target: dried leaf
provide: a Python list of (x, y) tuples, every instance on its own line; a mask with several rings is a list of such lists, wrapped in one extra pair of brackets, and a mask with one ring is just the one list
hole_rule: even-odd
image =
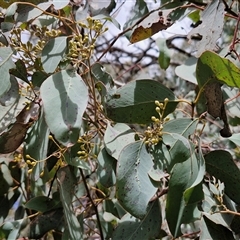
[(27, 131), (29, 127), (32, 124), (26, 124), (15, 122), (10, 128), (8, 131), (3, 133), (0, 137), (0, 153), (7, 154), (5, 153), (10, 153), (14, 151), (20, 146), (24, 139)]
[(224, 127), (222, 130), (221, 128), (220, 135), (223, 137), (227, 138), (232, 136), (232, 134), (228, 123), (225, 107), (223, 102), (221, 112), (221, 119), (222, 119), (224, 123)]
[(16, 122), (13, 123), (9, 128), (9, 129), (0, 135), (0, 153), (7, 154), (5, 153), (10, 153), (16, 150), (22, 143), (25, 138), (28, 129), (32, 124), (33, 123), (32, 119), (36, 119), (38, 115), (39, 106), (33, 102), (29, 106), (25, 106), (16, 118)]
[(170, 10), (158, 11), (159, 12), (156, 11), (151, 14), (147, 17), (141, 22), (138, 25), (134, 30), (131, 36), (130, 42), (133, 43), (143, 40), (150, 37), (160, 31), (166, 29), (172, 25), (170, 18), (168, 16), (172, 11), (174, 9), (168, 9)]
[(204, 92), (205, 93), (205, 97), (207, 101), (207, 109), (208, 113), (212, 115), (214, 118), (221, 117), (221, 112), (222, 108), (223, 98), (221, 88), (221, 84), (218, 82), (214, 81), (206, 85)]
[(223, 120), (224, 124), (224, 128), (220, 131), (221, 136), (224, 137), (231, 137), (232, 135), (228, 122), (225, 108), (224, 103), (222, 90), (221, 89), (221, 85), (223, 85), (219, 82), (215, 81), (206, 85), (205, 90), (204, 88), (205, 97), (207, 101), (206, 104), (208, 113), (212, 115), (215, 118), (219, 117), (219, 118)]
[(216, 50), (217, 45), (216, 44), (217, 40), (220, 38), (223, 27), (224, 19), (224, 13), (225, 7), (224, 3), (220, 0), (213, 0), (205, 9), (202, 13), (201, 18), (202, 23), (197, 27), (191, 30), (188, 35), (188, 40), (189, 38), (190, 40), (193, 35), (201, 35), (202, 39), (196, 44), (197, 52), (197, 57), (199, 57), (204, 51), (209, 50)]

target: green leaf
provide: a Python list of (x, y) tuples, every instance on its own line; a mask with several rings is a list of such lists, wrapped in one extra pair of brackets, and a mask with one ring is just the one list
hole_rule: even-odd
[(195, 10), (193, 11), (189, 14), (188, 15), (189, 18), (195, 23), (199, 21), (200, 21), (200, 10)]
[[(181, 135), (187, 138), (192, 134), (195, 132), (196, 127), (198, 123), (198, 121), (197, 119), (193, 120), (190, 118), (177, 118), (179, 119), (174, 119), (164, 123), (163, 128), (163, 132), (168, 133), (172, 133)], [(172, 145), (172, 144), (177, 141), (175, 140), (172, 141), (172, 137), (166, 134), (164, 137), (164, 140), (166, 144)]]
[(187, 160), (192, 155), (194, 147), (192, 143), (188, 140), (188, 137), (194, 133), (197, 126), (198, 121), (197, 119), (193, 121), (192, 119), (188, 118), (177, 118), (179, 119), (175, 119), (171, 120), (163, 125), (163, 136), (162, 136), (164, 144), (169, 146), (169, 152), (168, 167), (168, 171), (170, 171), (174, 165), (174, 164), (182, 162)]
[(191, 57), (187, 59), (184, 64), (181, 65), (176, 67), (175, 70), (176, 75), (181, 78), (190, 82), (194, 84), (197, 84), (196, 75), (196, 67), (197, 61), (198, 59), (194, 57)]
[(9, 71), (10, 69), (15, 67), (15, 65), (12, 60), (12, 56), (13, 52), (11, 48), (9, 47), (1, 47), (0, 56), (0, 71), (1, 81), (0, 96), (1, 96), (10, 89), (11, 86), (10, 77)]
[(236, 211), (236, 204), (228, 198), (227, 194), (223, 195), (224, 189), (224, 184), (220, 180), (216, 180), (216, 178), (212, 178), (212, 181), (207, 183), (203, 184), (204, 198), (201, 205), (201, 209), (204, 215), (210, 220), (215, 223), (223, 226), (229, 229), (229, 227), (232, 222), (234, 218), (234, 215), (230, 214), (221, 213), (219, 208), (219, 204), (218, 197), (222, 197), (223, 201), (223, 203), (228, 209), (232, 211)]
[(34, 24), (36, 24), (36, 25), (41, 27), (44, 26), (49, 26), (51, 28), (52, 25), (57, 24), (57, 17), (55, 17), (45, 14), (43, 14), (41, 15), (34, 20)]
[[(9, 198), (8, 200), (8, 195), (4, 194), (2, 195), (0, 195), (0, 204), (1, 202), (0, 214), (1, 218), (0, 219), (0, 224), (2, 225), (4, 221), (4, 220), (8, 215), (10, 207), (11, 209)], [(1, 229), (0, 231), (1, 233)]]
[(125, 239), (129, 240), (142, 239), (158, 239), (158, 238), (160, 234), (162, 219), (161, 214), (161, 209), (160, 204), (158, 199), (154, 201), (154, 202), (149, 204), (148, 211), (145, 218), (142, 220), (140, 220), (134, 217), (129, 214), (126, 214), (119, 222), (119, 224), (113, 234), (112, 240), (120, 240)]
[(173, 140), (174, 143), (169, 150), (169, 154), (170, 158), (169, 162), (168, 171), (170, 171), (174, 165), (174, 164), (186, 161), (189, 157), (190, 159), (194, 151), (194, 145), (188, 139), (184, 137), (179, 134), (171, 133), (164, 133), (163, 136), (163, 141), (165, 145), (167, 143), (164, 141), (165, 135), (170, 135)]
[[(71, 156), (71, 152), (69, 155), (68, 153), (68, 151), (65, 155), (64, 153), (64, 159), (69, 165), (79, 168), (86, 170), (92, 171), (91, 170), (91, 166), (89, 162), (84, 160), (85, 159), (81, 159), (78, 157)], [(79, 146), (78, 143), (76, 144), (72, 147), (70, 151), (77, 146)], [(80, 149), (79, 147), (78, 149)]]
[(188, 35), (188, 38), (191, 39), (191, 36), (196, 35), (196, 34), (202, 36), (201, 40), (196, 43), (197, 52), (197, 56), (198, 58), (201, 54), (207, 50), (216, 50), (217, 48), (216, 41), (220, 38), (224, 24), (224, 16), (225, 4), (220, 0), (214, 0), (205, 8), (201, 15), (201, 24), (191, 30)]
[(76, 143), (78, 139), (82, 121), (82, 117), (85, 110), (87, 106), (88, 100), (88, 90), (86, 86), (81, 77), (77, 74), (70, 71), (65, 71), (65, 70), (54, 74), (45, 80), (41, 86), (40, 91), (43, 103), (43, 108), (46, 122), (50, 130), (54, 135), (58, 141), (65, 145), (72, 144)]
[(7, 47), (8, 47), (9, 44), (8, 41), (7, 37), (2, 33), (0, 33), (0, 43)]
[(117, 160), (118, 160), (120, 154), (123, 148), (129, 144), (135, 141), (135, 134), (131, 128), (128, 125), (120, 123), (116, 124), (114, 127), (112, 127), (109, 122), (105, 133), (104, 138), (105, 147), (108, 153)]
[(45, 196), (37, 196), (39, 197), (35, 197), (29, 200), (25, 205), (26, 208), (41, 212), (46, 212), (54, 209), (61, 208), (62, 206), (60, 199), (57, 201), (53, 199), (49, 198)]
[[(19, 97), (19, 86), (18, 82), (14, 76), (10, 76), (10, 81), (11, 85), (8, 91), (6, 92), (1, 96), (0, 97), (0, 104), (3, 106), (8, 107), (12, 105), (16, 102)], [(9, 108), (4, 108), (7, 109)]]
[(239, 234), (240, 232), (240, 227), (239, 229), (240, 223), (240, 216), (235, 215), (233, 219), (232, 220), (230, 227), (231, 227), (231, 231), (232, 229), (235, 234)]
[(30, 230), (27, 237), (28, 237), (31, 239), (38, 239), (42, 238), (45, 234), (51, 230), (57, 229), (63, 227), (63, 212), (62, 208), (58, 208), (50, 211), (48, 211), (42, 214), (37, 216), (36, 218), (31, 221), (30, 226)]
[(229, 138), (228, 139), (238, 146), (240, 146), (240, 133), (235, 133), (237, 134), (234, 134)]
[(204, 216), (203, 217), (201, 223), (201, 229), (200, 240), (213, 239), (229, 240), (233, 240), (235, 239), (233, 236), (232, 232), (227, 228), (219, 224), (217, 224), (208, 219), (208, 217)]
[[(134, 123), (145, 124), (151, 122), (151, 117), (154, 116), (159, 117), (155, 109), (156, 108), (155, 101), (163, 102), (165, 98), (168, 98), (169, 100), (165, 110), (164, 115), (165, 116), (174, 111), (178, 103), (172, 91), (160, 83), (156, 81), (148, 79), (143, 79), (129, 82), (122, 87), (117, 89), (115, 93), (108, 93), (106, 103), (106, 108), (107, 116), (114, 121), (124, 123)], [(127, 111), (130, 114), (126, 114)]]
[(6, 164), (2, 163), (1, 165), (0, 163), (0, 196), (3, 195), (9, 191), (10, 186), (12, 186), (13, 182), (13, 180), (11, 176), (11, 174)]
[[(205, 160), (202, 153), (200, 148), (198, 154), (195, 155), (196, 158), (193, 158), (193, 162), (194, 160), (196, 164), (197, 173), (195, 179), (191, 184), (191, 186), (187, 189), (185, 190), (184, 195), (184, 200), (186, 204), (191, 204), (199, 202), (199, 200), (201, 200), (204, 198), (203, 193), (202, 186), (202, 182), (205, 175), (206, 168), (205, 164)], [(201, 141), (199, 141), (199, 147), (202, 147), (201, 146)]]
[(8, 221), (3, 224), (0, 228), (0, 233), (4, 232), (6, 237), (8, 237), (5, 239), (17, 239), (19, 235), (19, 231), (24, 227), (26, 226), (27, 220), (28, 219), (24, 218), (16, 221)]
[(166, 212), (166, 217), (170, 231), (174, 237), (182, 236), (181, 229), (181, 224), (187, 219), (192, 221), (197, 220), (193, 217), (199, 217), (199, 214), (194, 215), (193, 213), (197, 207), (197, 203), (203, 199), (203, 194), (201, 184), (205, 171), (204, 172), (205, 167), (204, 162), (201, 158), (200, 160), (193, 154), (191, 158), (186, 161), (182, 163), (178, 163), (173, 167), (169, 184), (169, 189), (167, 197)]
[(225, 186), (225, 192), (235, 203), (240, 204), (240, 190), (238, 186), (238, 184), (240, 181), (240, 172), (238, 168), (234, 162), (232, 157), (230, 153), (226, 151), (222, 150), (214, 150), (216, 151), (212, 151), (206, 155), (205, 154), (206, 168), (207, 172), (211, 175), (223, 182)]
[(60, 61), (62, 60), (66, 50), (67, 44), (66, 39), (67, 41), (67, 37), (65, 36), (61, 36), (53, 39), (50, 39), (49, 41), (44, 47), (42, 51), (42, 55), (41, 60), (43, 67), (46, 73), (51, 73), (55, 71)]
[(98, 156), (98, 161), (97, 176), (99, 177), (99, 181), (104, 187), (108, 188), (116, 184), (116, 176), (115, 171), (117, 162), (116, 161), (113, 157), (109, 155), (105, 148), (103, 148), (100, 152)]
[(126, 21), (125, 25), (124, 25), (123, 29), (126, 29), (134, 25), (135, 23), (149, 12), (148, 9), (146, 2), (143, 0), (138, 0), (140, 1), (136, 1), (135, 5), (132, 8), (130, 12), (130, 14)]
[[(19, 4), (18, 11), (18, 13), (15, 21), (18, 22), (27, 22), (33, 19), (35, 19), (39, 16), (45, 11), (52, 5), (52, 2), (46, 2), (42, 2), (43, 0), (34, 0), (35, 4), (37, 4), (38, 8), (33, 7), (29, 5), (24, 4), (24, 2), (21, 4)], [(42, 3), (40, 3), (41, 1)]]
[(60, 196), (64, 210), (65, 219), (67, 224), (67, 228), (69, 232), (71, 240), (72, 239), (82, 239), (82, 230), (79, 222), (78, 221), (77, 217), (75, 216), (72, 204), (72, 200), (74, 193), (74, 188), (76, 183), (77, 185), (77, 179), (74, 174), (72, 170), (69, 166), (65, 166), (67, 167), (60, 168), (58, 172), (57, 173), (57, 180), (60, 193)]
[(32, 76), (32, 82), (33, 86), (35, 86), (40, 87), (41, 85), (48, 76), (45, 72), (36, 71), (38, 72), (34, 72)]
[[(26, 99), (25, 96), (19, 96), (14, 103), (14, 97), (13, 99), (10, 97), (9, 101), (13, 103), (9, 105), (8, 105), (7, 101), (5, 104), (8, 106), (4, 106), (0, 105), (0, 132), (1, 132), (8, 128), (10, 124), (11, 124), (16, 121), (16, 118), (18, 114), (22, 111), (25, 106)], [(9, 91), (14, 95), (13, 92), (11, 92), (11, 87)], [(16, 82), (17, 85), (16, 81), (14, 84), (13, 82), (14, 86)]]
[(69, 0), (53, 0), (53, 2), (52, 3), (55, 9), (58, 10), (63, 8), (69, 4)]
[(19, 59), (15, 62), (16, 68), (11, 70), (10, 69), (10, 73), (18, 78), (19, 78), (26, 82), (27, 83), (29, 83), (28, 76), (28, 75), (25, 64), (24, 63), (21, 59)]
[(156, 41), (156, 43), (158, 47), (160, 52), (159, 53), (158, 61), (161, 68), (165, 70), (169, 67), (171, 58), (171, 51), (168, 47), (166, 43), (166, 39), (160, 38), (159, 37)]
[(10, 5), (7, 9), (5, 15), (7, 22), (9, 22), (7, 21), (11, 22), (10, 19), (11, 21), (11, 17), (15, 14), (18, 7), (18, 4), (16, 3), (14, 3)]
[[(42, 160), (46, 158), (48, 149), (49, 137), (50, 132), (44, 118), (43, 111), (41, 111), (41, 114), (37, 122), (34, 123), (34, 124), (28, 132), (27, 137), (25, 140), (24, 151), (24, 155), (29, 155), (33, 158), (37, 160)], [(33, 170), (31, 176), (34, 182), (38, 180), (40, 176), (40, 175), (44, 169), (45, 163), (44, 161), (39, 161), (33, 168)]]
[(151, 157), (146, 150), (145, 144), (141, 141), (137, 141), (126, 146), (122, 151), (119, 157), (117, 168), (117, 183), (116, 181), (117, 195), (118, 199), (122, 206), (132, 215), (138, 218), (143, 218), (147, 213), (147, 209), (148, 203), (156, 191), (156, 188), (152, 184), (150, 179), (148, 175), (148, 171), (152, 168), (153, 164)]
[(158, 182), (162, 181), (162, 178), (166, 176), (166, 169), (168, 168), (170, 159), (169, 151), (167, 147), (163, 142), (160, 142), (156, 145), (151, 146), (148, 150), (149, 152), (152, 156), (154, 164), (153, 165), (151, 169), (148, 173), (150, 178), (152, 179), (156, 182)]
[(217, 54), (213, 52), (207, 51), (205, 51), (198, 60), (196, 70), (196, 74), (198, 83), (200, 88), (204, 86), (207, 83), (214, 80), (217, 80), (231, 87), (236, 87), (240, 88), (240, 80), (239, 82), (240, 69), (229, 60), (221, 57)]
[(99, 63), (95, 63), (91, 68), (91, 72), (96, 82), (100, 82), (99, 81), (103, 83), (107, 88), (108, 89), (114, 86), (114, 82), (111, 76), (107, 71), (106, 73), (105, 67)]
[(2, 33), (0, 34), (3, 38), (4, 37), (5, 40), (2, 42), (4, 45), (8, 46), (8, 41), (6, 35), (2, 34), (10, 31), (14, 28), (14, 23), (8, 22), (4, 21), (6, 22), (2, 22), (0, 27), (2, 31)]
[(14, 214), (14, 219), (17, 220), (24, 218), (25, 214), (25, 208), (22, 206), (18, 206)]

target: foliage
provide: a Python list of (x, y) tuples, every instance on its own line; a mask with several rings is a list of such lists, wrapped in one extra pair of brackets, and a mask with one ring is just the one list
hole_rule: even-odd
[[(237, 10), (238, 1), (215, 0), (211, 1), (156, 1), (159, 6), (151, 10), (149, 4), (142, 0), (137, 1), (124, 26), (114, 18), (115, 1), (106, 1), (102, 5), (97, 1), (54, 1), (48, 2), (4, 2), (1, 17), (0, 48), (0, 72), (1, 78), (0, 101), (0, 165), (0, 239), (7, 239), (132, 239), (239, 239), (240, 172), (238, 167), (239, 149), (239, 92), (240, 83), (238, 26), (240, 19)], [(139, 59), (128, 50), (129, 46), (119, 50), (114, 44), (123, 37), (127, 37), (132, 44), (145, 40), (157, 49), (159, 56), (153, 56), (149, 52), (154, 47), (149, 47)], [(154, 41), (151, 37), (160, 31), (169, 30), (174, 23), (183, 19), (191, 21), (192, 29), (185, 35), (176, 34), (166, 39), (162, 37)], [(156, 64), (160, 67), (157, 80), (148, 71), (148, 77), (138, 77), (139, 69), (134, 72), (134, 67), (145, 57), (151, 58), (151, 65)], [(129, 55), (132, 62), (113, 61), (109, 66), (106, 61), (108, 56), (118, 52)], [(106, 23), (125, 28), (110, 42), (106, 40), (109, 33)], [(118, 81), (119, 77), (129, 72), (132, 80)], [(187, 43), (173, 42), (177, 39), (188, 40)]]

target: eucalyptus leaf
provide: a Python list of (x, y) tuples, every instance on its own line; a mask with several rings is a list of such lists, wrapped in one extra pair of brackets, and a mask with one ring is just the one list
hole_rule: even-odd
[(188, 137), (192, 134), (193, 134), (196, 128), (198, 122), (199, 121), (186, 118), (178, 118), (180, 119), (175, 119), (171, 120), (163, 125), (163, 134), (162, 138), (165, 145), (169, 146), (168, 167), (168, 171), (170, 171), (174, 165), (174, 164), (179, 163), (185, 161), (190, 157), (192, 156), (194, 147), (191, 141), (188, 140)]
[(57, 201), (48, 197), (44, 196), (39, 196), (34, 198), (33, 198), (28, 201), (25, 205), (26, 208), (31, 209), (36, 211), (45, 212), (55, 209), (63, 207), (62, 206), (62, 205), (59, 198), (59, 201)]
[(217, 41), (220, 37), (223, 29), (224, 23), (224, 16), (225, 4), (220, 0), (215, 0), (210, 2), (201, 14), (201, 23), (197, 27), (192, 29), (188, 34), (188, 38), (191, 39), (191, 35), (192, 36), (196, 34), (202, 36), (201, 40), (197, 42), (196, 46), (197, 48), (197, 55), (198, 57), (204, 52), (207, 50), (216, 50), (217, 48), (216, 43)]
[(0, 163), (0, 195), (3, 195), (7, 193), (9, 188), (9, 187), (13, 185), (13, 180), (11, 176), (11, 174), (6, 164), (2, 163), (1, 165)]
[(69, 0), (53, 0), (53, 2), (52, 3), (55, 9), (58, 10), (63, 8), (69, 4)]
[(116, 161), (113, 157), (108, 154), (105, 148), (103, 148), (100, 152), (98, 156), (98, 166), (97, 173), (99, 177), (99, 181), (103, 186), (107, 187), (107, 188), (112, 186), (115, 185), (116, 181), (116, 172), (115, 174), (116, 166), (117, 162)]
[(11, 86), (10, 76), (9, 71), (11, 68), (15, 68), (15, 65), (12, 60), (13, 50), (9, 47), (1, 47), (0, 56), (0, 71), (1, 81), (0, 96), (1, 96), (9, 90)]
[[(37, 160), (44, 160), (47, 156), (49, 137), (50, 132), (44, 118), (43, 112), (42, 110), (39, 118), (29, 130), (27, 136), (25, 140), (24, 151), (25, 154), (29, 155), (33, 158)], [(41, 162), (37, 162), (33, 169), (31, 177), (33, 180), (33, 182), (37, 181), (44, 170), (45, 162), (43, 161), (39, 161)]]
[(65, 36), (61, 36), (49, 40), (49, 41), (44, 47), (42, 51), (42, 54), (41, 59), (43, 67), (46, 72), (47, 73), (51, 73), (55, 71), (59, 63), (62, 59), (65, 53), (67, 45), (66, 44), (67, 37)]
[(13, 239), (17, 239), (19, 235), (20, 230), (24, 227), (26, 226), (27, 220), (25, 218), (15, 221), (8, 221), (3, 224), (0, 229), (0, 232), (4, 232), (6, 237), (10, 240)]
[[(193, 212), (197, 206), (197, 202), (199, 202), (204, 198), (203, 193), (201, 187), (201, 182), (203, 178), (205, 173), (204, 168), (205, 167), (204, 163), (198, 162), (197, 156), (193, 155), (188, 160), (182, 163), (178, 163), (173, 167), (169, 183), (169, 188), (167, 197), (166, 210), (166, 217), (170, 231), (174, 237), (182, 236), (181, 229), (181, 225), (186, 219), (196, 220), (194, 217)], [(193, 204), (194, 206), (188, 207)], [(201, 215), (196, 215), (199, 217)]]
[(197, 84), (196, 75), (196, 67), (197, 61), (198, 59), (194, 57), (191, 57), (187, 59), (184, 64), (181, 65), (176, 67), (175, 70), (176, 75), (180, 77), (180, 78), (188, 81), (194, 84)]
[[(155, 109), (156, 108), (155, 101), (164, 102), (164, 99), (168, 98), (169, 101), (164, 112), (164, 117), (170, 113), (174, 111), (178, 103), (175, 96), (171, 90), (160, 83), (156, 81), (148, 79), (143, 79), (141, 80), (131, 81), (115, 91), (116, 92), (109, 92), (107, 96), (106, 105), (106, 112), (108, 117), (114, 121), (122, 123), (132, 123), (145, 124), (151, 122), (151, 117), (154, 116), (159, 117)], [(126, 114), (127, 111), (130, 114)]]
[[(16, 118), (19, 114), (25, 107), (25, 102), (26, 100), (24, 96), (18, 96), (18, 97), (14, 103), (15, 90), (13, 95), (13, 92), (11, 92), (11, 89), (10, 87), (11, 96), (9, 96), (10, 98), (7, 97), (4, 101), (7, 100), (5, 103), (6, 106), (1, 106), (0, 104), (0, 132), (2, 132), (7, 129), (10, 125), (16, 121)], [(8, 105), (11, 101), (12, 104)], [(15, 85), (15, 83), (12, 84)], [(13, 89), (15, 88), (14, 86)], [(8, 101), (9, 99), (9, 102)]]
[(57, 177), (58, 185), (60, 192), (60, 197), (63, 205), (64, 213), (66, 219), (67, 227), (71, 239), (82, 239), (82, 230), (77, 218), (74, 213), (72, 204), (73, 192), (73, 188), (77, 182), (77, 179), (72, 170), (69, 166), (67, 166), (58, 170)]
[(40, 91), (43, 103), (43, 107), (45, 119), (48, 126), (50, 130), (54, 135), (58, 141), (65, 145), (73, 144), (77, 142), (79, 135), (81, 127), (82, 119), (83, 114), (87, 106), (88, 100), (88, 90), (86, 86), (81, 77), (77, 74), (71, 71), (66, 71), (64, 70), (54, 74), (49, 77), (45, 80), (41, 86)]
[(234, 162), (232, 157), (230, 153), (226, 151), (222, 150), (214, 150), (216, 151), (212, 151), (206, 155), (205, 154), (206, 168), (207, 172), (211, 175), (220, 180), (224, 183), (225, 187), (225, 192), (235, 203), (240, 204), (240, 191), (238, 187), (238, 183), (240, 180), (240, 173), (239, 169)]
[(160, 234), (162, 218), (161, 215), (161, 210), (159, 200), (158, 202), (158, 199), (153, 202), (149, 204), (148, 212), (146, 216), (143, 220), (140, 220), (134, 217), (129, 214), (126, 214), (119, 222), (119, 224), (113, 234), (113, 240), (127, 239), (131, 240), (138, 239), (157, 239)]
[(28, 75), (26, 67), (24, 63), (21, 59), (19, 59), (15, 62), (16, 68), (12, 69), (11, 69), (10, 73), (18, 78), (22, 79), (24, 81), (29, 84)]
[(138, 0), (140, 1), (136, 1), (136, 3), (133, 8), (132, 6), (132, 11), (130, 11), (130, 14), (123, 28), (126, 29), (134, 25), (135, 23), (149, 12), (146, 2), (142, 0)]
[(109, 122), (104, 136), (105, 147), (108, 153), (117, 160), (118, 160), (120, 154), (123, 148), (129, 144), (135, 141), (135, 134), (132, 129), (125, 124), (119, 123), (118, 123), (113, 127), (112, 127)]
[(147, 210), (148, 204), (150, 200), (153, 196), (157, 189), (153, 186), (147, 172), (152, 168), (153, 164), (151, 157), (146, 150), (145, 144), (141, 141), (137, 141), (128, 145), (122, 150), (118, 160), (117, 171), (117, 180), (116, 184), (117, 190), (117, 197), (122, 206), (132, 215), (136, 217), (141, 219), (147, 214)]
[(18, 82), (14, 76), (10, 76), (10, 81), (11, 85), (9, 90), (3, 94), (0, 98), (0, 104), (3, 106), (8, 107), (12, 105), (16, 102), (19, 97), (19, 86)]
[(171, 51), (168, 47), (166, 43), (166, 39), (158, 38), (156, 41), (156, 43), (159, 49), (159, 54), (158, 61), (161, 68), (165, 70), (169, 67), (171, 58)]
[(214, 239), (229, 240), (233, 240), (235, 239), (231, 231), (227, 228), (219, 224), (217, 224), (208, 219), (208, 217), (204, 216), (201, 222), (201, 234), (199, 239), (201, 240), (210, 239)]
[(196, 68), (196, 75), (199, 87), (202, 88), (206, 84), (211, 81), (216, 80), (231, 87), (236, 87), (240, 88), (240, 83), (239, 79), (240, 69), (228, 59), (220, 57), (219, 55), (213, 52), (209, 51), (205, 51), (200, 57), (198, 60)]
[(34, 1), (33, 4), (37, 4), (38, 8), (34, 7), (32, 7), (32, 5), (25, 4), (24, 2), (20, 4), (19, 3), (18, 14), (16, 18), (16, 21), (19, 22), (26, 22), (30, 20), (32, 20), (36, 18), (42, 14), (53, 4), (50, 2), (43, 2), (43, 0), (32, 0)]
[(8, 20), (12, 18), (11, 17), (15, 14), (18, 7), (18, 4), (16, 3), (12, 3), (7, 9), (5, 15), (5, 16)]
[(235, 133), (237, 134), (234, 134), (229, 138), (228, 139), (238, 146), (240, 146), (240, 133)]

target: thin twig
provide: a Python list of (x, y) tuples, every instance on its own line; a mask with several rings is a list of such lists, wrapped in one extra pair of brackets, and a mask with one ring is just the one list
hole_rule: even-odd
[(104, 238), (103, 232), (102, 230), (101, 223), (97, 207), (94, 202), (91, 196), (86, 180), (82, 169), (80, 168), (79, 167), (80, 172), (85, 188), (87, 192), (87, 194), (89, 198), (91, 203), (94, 208), (96, 214), (97, 220), (98, 225), (101, 239), (103, 240)]
[(161, 191), (156, 193), (150, 200), (150, 202), (152, 202), (164, 195), (168, 192), (168, 188), (163, 188)]

